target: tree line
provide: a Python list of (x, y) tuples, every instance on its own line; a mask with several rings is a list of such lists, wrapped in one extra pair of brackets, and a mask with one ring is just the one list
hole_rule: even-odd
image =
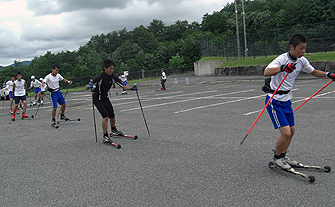
[[(42, 78), (50, 72), (52, 65), (56, 64), (60, 66), (61, 74), (70, 79), (83, 76), (91, 77), (96, 75), (102, 71), (101, 63), (104, 58), (111, 58), (116, 62), (115, 73), (129, 71), (129, 73), (156, 70), (163, 68), (169, 68), (173, 73), (173, 69), (191, 65), (201, 58), (200, 41), (204, 38), (209, 38), (212, 44), (225, 44), (232, 41), (236, 35), (235, 8), (235, 3), (227, 3), (220, 11), (216, 11), (211, 14), (207, 13), (202, 17), (202, 22), (188, 22), (188, 20), (179, 20), (168, 26), (163, 21), (156, 19), (152, 20), (147, 26), (141, 25), (129, 31), (125, 28), (120, 30), (98, 35), (92, 36), (88, 42), (74, 51), (64, 51), (56, 53), (47, 52), (43, 55), (33, 58), (28, 66), (23, 66), (20, 61), (15, 61), (13, 66), (0, 69), (0, 79), (9, 79), (10, 75), (20, 70), (26, 78), (34, 75)], [(323, 22), (335, 22), (335, 0), (245, 0), (246, 26), (248, 34), (264, 34), (257, 36), (263, 40), (275, 41), (281, 44), (286, 41), (293, 32), (302, 25), (316, 25), (308, 31), (307, 37), (331, 37), (334, 33), (334, 24), (324, 26)], [(243, 28), (242, 15), (239, 15), (240, 34), (243, 34)], [(242, 8), (241, 0), (237, 1), (239, 14), (241, 14)], [(265, 33), (270, 30), (275, 32)]]

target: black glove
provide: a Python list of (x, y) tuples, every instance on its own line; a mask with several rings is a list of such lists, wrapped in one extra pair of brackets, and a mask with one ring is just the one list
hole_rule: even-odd
[(28, 96), (28, 92), (27, 91), (25, 95)]
[(282, 65), (280, 68), (280, 70), (283, 72), (284, 71), (288, 73), (292, 73), (294, 70), (295, 69), (296, 69), (295, 65), (297, 64), (294, 63), (289, 63), (285, 65)]
[(138, 89), (136, 85), (133, 85), (131, 88), (132, 91), (138, 91)]
[(327, 71), (326, 76), (334, 81), (335, 81), (335, 74), (330, 72), (328, 72)]

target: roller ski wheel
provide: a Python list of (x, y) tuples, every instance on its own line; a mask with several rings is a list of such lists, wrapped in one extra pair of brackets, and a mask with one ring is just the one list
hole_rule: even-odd
[(329, 166), (325, 166), (324, 169), (326, 173), (329, 173), (331, 171), (331, 167)]
[(118, 137), (125, 138), (134, 139), (134, 140), (138, 139), (138, 136), (136, 135), (129, 135), (125, 134), (121, 135), (120, 134), (110, 133), (110, 137)]
[(315, 182), (315, 177), (313, 176), (308, 176), (308, 181), (312, 183)]

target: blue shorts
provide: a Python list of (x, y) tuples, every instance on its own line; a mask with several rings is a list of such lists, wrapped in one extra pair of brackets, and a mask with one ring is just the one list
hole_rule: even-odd
[(57, 91), (48, 93), (53, 107), (55, 108), (57, 107), (57, 103), (60, 103), (58, 104), (62, 105), (66, 103), (64, 98), (60, 90)]
[(12, 91), (9, 91), (9, 99), (13, 99), (13, 96)]
[(41, 92), (41, 88), (37, 87), (33, 88), (36, 90), (34, 90), (36, 95), (38, 93)]
[(23, 96), (16, 96), (14, 97), (15, 103), (15, 104), (19, 104), (21, 99), (22, 103), (24, 101), (26, 101), (26, 96), (25, 95)]
[[(291, 105), (292, 105), (290, 100), (289, 100), (285, 102), (279, 101), (272, 99), (268, 106), (267, 105), (267, 110), (273, 123), (275, 129), (286, 126), (290, 126), (291, 127), (295, 125), (293, 111)], [(265, 100), (265, 103), (267, 103), (270, 98), (268, 95)]]

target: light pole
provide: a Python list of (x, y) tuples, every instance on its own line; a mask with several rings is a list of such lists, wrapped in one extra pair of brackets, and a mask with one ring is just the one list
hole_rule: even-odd
[(242, 13), (243, 17), (244, 33), (244, 41), (245, 53), (245, 57), (249, 56), (248, 55), (248, 48), (247, 43), (246, 30), (245, 15), (244, 4), (244, 0), (242, 0)]
[(236, 30), (237, 42), (237, 46), (238, 58), (239, 58), (241, 57), (240, 48), (239, 31), (238, 20), (238, 15), (237, 4), (237, 0), (235, 0), (235, 6), (236, 22)]

